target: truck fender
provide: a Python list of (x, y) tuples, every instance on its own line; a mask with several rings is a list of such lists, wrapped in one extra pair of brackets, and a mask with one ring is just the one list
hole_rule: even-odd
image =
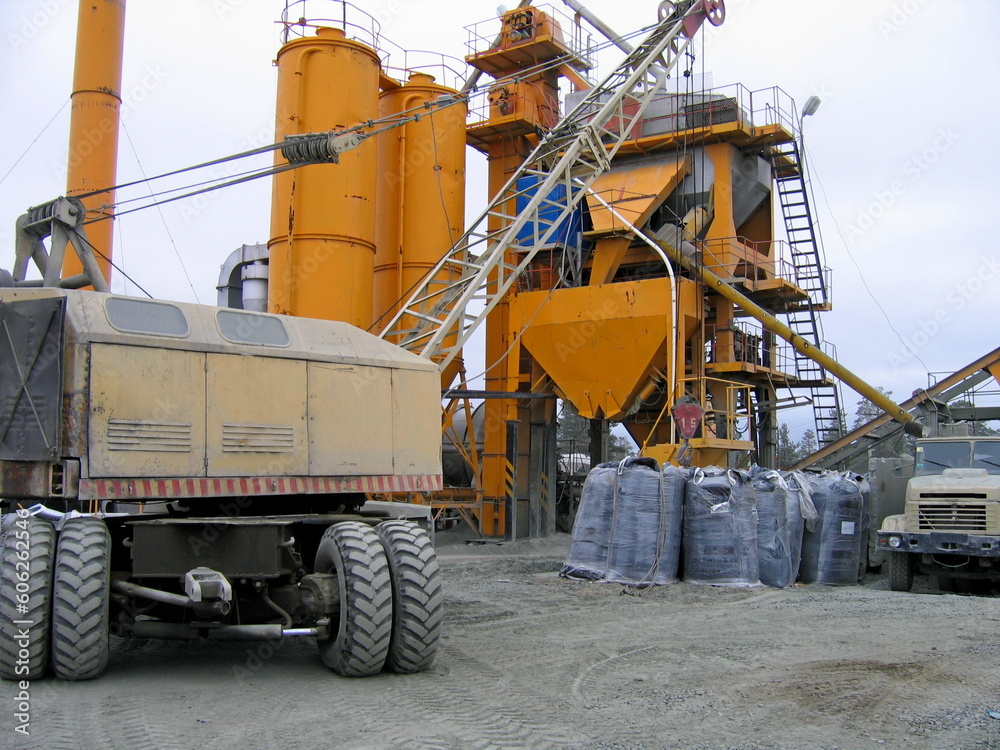
[(891, 515), (884, 518), (880, 531), (887, 532), (893, 532), (904, 533), (906, 529), (905, 524), (906, 517), (904, 513), (897, 515)]

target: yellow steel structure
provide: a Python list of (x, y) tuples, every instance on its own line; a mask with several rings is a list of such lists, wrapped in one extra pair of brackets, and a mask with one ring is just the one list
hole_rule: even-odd
[[(773, 461), (776, 422), (772, 408), (778, 388), (806, 385), (778, 359), (778, 339), (787, 329), (773, 315), (818, 307), (809, 290), (784, 277), (772, 220), (779, 196), (773, 180), (797, 175), (798, 163), (785, 163), (778, 146), (797, 142), (793, 105), (773, 91), (700, 92), (686, 86), (666, 92), (631, 131), (607, 173), (595, 180), (584, 213), (585, 261), (578, 287), (552, 273), (565, 249), (555, 248), (528, 270), (528, 276), (487, 322), (488, 390), (557, 394), (587, 418), (623, 423), (644, 453), (664, 461), (675, 460), (682, 441), (669, 411), (681, 396), (694, 397), (706, 409), (701, 429), (689, 445), (695, 465), (730, 464), (756, 451), (757, 461)], [(496, 191), (510, 173), (503, 159), (515, 160), (516, 148), (546, 129), (538, 102), (545, 89), (532, 85), (536, 68), (547, 61), (543, 47), (559, 34), (533, 44), (530, 33), (509, 34), (513, 19), (540, 13), (531, 7), (504, 14), (494, 46), (468, 58), (470, 64), (499, 79), (492, 89), (488, 120), (470, 125), (469, 141), (490, 156), (491, 190)], [(541, 421), (524, 402), (487, 401), (484, 483), (487, 499), (513, 491), (504, 484), (512, 464), (525, 458), (524, 427)], [(698, 256), (698, 269), (709, 268), (727, 289), (718, 288), (651, 239), (651, 231), (678, 249), (685, 242)], [(504, 438), (516, 422), (521, 428), (516, 452)], [(752, 315), (765, 321), (761, 330), (750, 330), (742, 320)], [(849, 376), (830, 360), (821, 360), (826, 371)], [(806, 387), (829, 384), (824, 378)], [(533, 33), (546, 36), (539, 23)]]
[[(342, 155), (338, 166), (313, 165), (277, 174), (273, 182), (271, 233), (269, 244), (269, 312), (342, 321), (366, 330), (372, 323), (375, 251), (376, 147), (373, 139)], [(283, 46), (278, 54), (276, 141), (295, 134), (315, 133), (353, 126), (378, 117), (380, 61), (375, 49), (347, 38), (342, 29), (320, 28), (315, 36), (294, 39)], [(276, 165), (286, 162), (276, 151)]]
[[(534, 6), (522, 6), (504, 13), (500, 19), (501, 33), (491, 45), (465, 58), (472, 66), (494, 77), (497, 83), (489, 89), (487, 116), (468, 125), (468, 143), (487, 155), (489, 166), (489, 196), (496, 196), (529, 155), (539, 136), (554, 126), (559, 119), (559, 76), (567, 76), (577, 86), (585, 84), (578, 71), (586, 67), (565, 39), (558, 21)], [(538, 400), (525, 404), (509, 398), (487, 399), (481, 474), (478, 486), (482, 494), (480, 529), (487, 536), (510, 535), (504, 509), (531, 491), (529, 476), (539, 477), (540, 467), (531, 472), (530, 459), (538, 454), (538, 430), (529, 426), (553, 424), (555, 415), (554, 401)], [(544, 377), (542, 369), (528, 362), (522, 384), (519, 358), (508, 298), (497, 305), (486, 321), (486, 390), (494, 392), (529, 390), (535, 377)], [(506, 214), (516, 214), (515, 204), (503, 207)], [(516, 265), (516, 253), (511, 251), (506, 262)], [(501, 229), (499, 220), (489, 226), (490, 231)], [(523, 471), (515, 471), (517, 463), (523, 464)], [(519, 487), (511, 480), (517, 475)]]
[[(512, 303), (512, 319), (525, 327), (520, 342), (551, 379), (560, 398), (570, 401), (584, 418), (621, 421), (647, 381), (651, 370), (675, 355), (672, 337), (673, 310), (662, 303), (673, 295), (668, 277), (639, 282), (635, 281), (564, 289), (554, 293), (539, 291), (517, 294)], [(697, 303), (697, 285), (685, 279), (681, 295), (683, 308)]]
[[(389, 319), (412, 290), (437, 263), (443, 248), (451, 247), (464, 232), (465, 192), (465, 131), (467, 107), (462, 103), (438, 110), (430, 110), (419, 120), (380, 134), (377, 138), (376, 247), (374, 278), (374, 320)], [(457, 94), (455, 90), (436, 84), (433, 76), (418, 72), (410, 75), (407, 84), (400, 86), (383, 76), (383, 91), (379, 99), (379, 116), (383, 118), (402, 113), (419, 114), (422, 106), (440, 97)], [(443, 388), (451, 385), (462, 366), (461, 358), (455, 358), (441, 375)], [(460, 275), (460, 269), (445, 269), (439, 276), (444, 283)]]
[[(114, 190), (107, 190), (115, 185), (116, 177), (125, 11), (125, 0), (80, 0), (72, 98), (66, 196), (72, 197), (104, 190), (83, 200), (89, 220), (114, 216), (109, 206), (115, 201)], [(87, 235), (96, 252), (98, 264), (106, 280), (110, 282), (112, 251), (113, 218), (108, 219), (87, 226)], [(82, 272), (83, 264), (73, 250), (66, 253), (63, 265), (63, 277), (72, 277)]]

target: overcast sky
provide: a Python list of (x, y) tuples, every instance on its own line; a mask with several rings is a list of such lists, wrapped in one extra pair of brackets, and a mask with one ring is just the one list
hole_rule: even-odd
[[(715, 85), (739, 82), (754, 90), (778, 85), (801, 104), (813, 93), (824, 99), (820, 110), (805, 125), (828, 264), (833, 270), (834, 311), (824, 316), (826, 333), (844, 364), (869, 382), (889, 388), (898, 401), (928, 382), (927, 372), (951, 372), (999, 345), (996, 301), (1000, 283), (1000, 251), (994, 236), (999, 204), (1000, 150), (993, 135), (1000, 120), (1000, 2), (980, 0), (728, 0), (728, 20), (706, 40), (698, 64), (713, 73)], [(120, 145), (119, 182), (156, 174), (268, 143), (273, 135), (276, 25), (284, 0), (128, 0), (123, 88), (125, 129)], [(27, 207), (63, 194), (77, 0), (3, 0), (0, 4), (0, 79), (2, 85), (0, 177), (31, 147), (0, 185), (0, 267), (13, 265), (13, 222)], [(116, 262), (154, 297), (214, 304), (219, 265), (240, 244), (267, 241), (271, 184), (264, 180), (166, 206), (121, 218), (116, 224)], [(384, 36), (405, 49), (433, 49), (459, 58), (466, 53), (466, 26), (495, 16), (496, 1), (357, 0), (356, 4), (380, 19)], [(587, 5), (620, 33), (631, 32), (655, 20), (656, 1), (591, 0)], [(485, 202), (484, 163), (470, 151), (469, 207), (481, 208)], [(808, 411), (782, 414), (797, 435), (811, 423)], [(114, 290), (140, 293), (119, 275)], [(848, 411), (853, 411), (854, 394), (847, 393)]]

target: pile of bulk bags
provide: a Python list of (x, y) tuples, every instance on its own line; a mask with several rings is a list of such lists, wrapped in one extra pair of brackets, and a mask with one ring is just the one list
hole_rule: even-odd
[(564, 577), (591, 580), (603, 580), (631, 585), (666, 584), (676, 580), (679, 559), (684, 488), (684, 471), (669, 465), (661, 472), (654, 460), (639, 458), (597, 465), (590, 473), (585, 482), (574, 528), (571, 548), (561, 573)]
[(661, 470), (652, 459), (639, 458), (598, 465), (588, 474), (575, 522), (570, 550), (561, 573), (562, 577), (636, 585), (665, 584), (675, 581), (682, 571), (685, 582), (731, 586), (765, 585), (782, 588), (797, 581), (841, 586), (859, 581), (866, 561), (861, 541), (865, 539), (870, 486), (857, 474), (781, 472), (754, 466), (749, 472), (716, 467), (683, 469), (669, 465)]

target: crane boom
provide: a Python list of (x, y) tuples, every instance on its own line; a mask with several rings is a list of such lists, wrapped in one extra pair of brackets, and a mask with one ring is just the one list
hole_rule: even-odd
[[(650, 102), (661, 92), (664, 79), (683, 54), (705, 19), (716, 25), (723, 23), (725, 11), (723, 0), (688, 0), (672, 4), (642, 43), (632, 51), (602, 83), (591, 89), (580, 103), (547, 134), (465, 234), (435, 265), (379, 334), (420, 355), (447, 365), (500, 301), (536, 255), (580, 203), (594, 180), (609, 168), (612, 159), (641, 118)], [(530, 191), (518, 191), (519, 180), (528, 175), (537, 179)], [(518, 197), (531, 195), (525, 207), (515, 215), (510, 212)], [(528, 244), (521, 244), (519, 238), (525, 227), (534, 227)], [(468, 312), (472, 302), (482, 302), (479, 312)], [(560, 200), (550, 198), (561, 185)]]

